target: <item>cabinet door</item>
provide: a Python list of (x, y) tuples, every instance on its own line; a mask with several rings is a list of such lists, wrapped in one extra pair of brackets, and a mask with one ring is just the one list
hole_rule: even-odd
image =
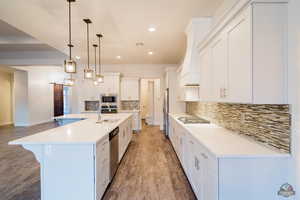
[(96, 145), (95, 168), (95, 176), (96, 182), (95, 180), (96, 186), (96, 200), (100, 200), (101, 199), (103, 195), (105, 190), (109, 183), (109, 144), (108, 137), (101, 141)]
[(139, 80), (137, 79), (124, 78), (121, 82), (121, 100), (127, 100), (134, 101), (139, 100)]
[(227, 47), (226, 34), (221, 33), (216, 39), (211, 48), (211, 54), (212, 60), (211, 58), (212, 74), (212, 100), (220, 102), (225, 101), (226, 98), (225, 93), (226, 86), (227, 72)]
[(252, 43), (251, 35), (251, 22), (250, 18), (251, 16), (250, 11), (252, 10), (247, 9), (232, 21), (228, 28), (227, 32), (228, 46), (228, 93), (224, 94), (228, 96), (228, 101), (238, 103), (252, 103), (252, 49), (251, 41)]
[(203, 101), (210, 101), (212, 97), (212, 80), (211, 57), (211, 52), (210, 48), (206, 48), (201, 52), (199, 57), (200, 77), (200, 100)]

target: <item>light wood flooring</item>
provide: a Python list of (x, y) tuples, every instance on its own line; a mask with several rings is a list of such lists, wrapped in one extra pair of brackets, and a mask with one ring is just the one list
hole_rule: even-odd
[[(143, 125), (143, 129), (141, 133), (135, 134), (131, 143), (124, 157), (113, 181), (103, 197), (104, 200), (192, 200), (196, 199), (170, 143), (164, 136), (158, 127)], [(53, 122), (26, 128), (17, 128), (10, 126), (0, 127), (0, 200), (40, 200), (40, 188), (39, 165), (32, 153), (18, 146), (11, 146), (7, 145), (8, 141), (45, 130), (59, 126), (58, 124)]]

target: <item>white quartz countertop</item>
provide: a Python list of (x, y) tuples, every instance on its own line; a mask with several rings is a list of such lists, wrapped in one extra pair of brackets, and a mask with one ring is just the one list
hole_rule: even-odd
[(139, 110), (118, 110), (119, 113), (138, 113), (141, 111)]
[(269, 148), (250, 139), (226, 129), (221, 127), (214, 124), (191, 124), (187, 125), (183, 123), (176, 118), (187, 115), (185, 114), (168, 114), (184, 128), (201, 144), (217, 157), (279, 157), (289, 157), (291, 154), (280, 152), (273, 148)]
[(28, 144), (95, 144), (126, 120), (133, 114), (127, 113), (119, 113), (117, 114), (102, 114), (102, 119), (113, 120), (109, 122), (104, 122), (100, 124), (96, 124), (98, 115), (96, 114), (71, 114), (56, 118), (59, 119), (71, 119), (86, 118), (80, 121), (69, 124), (55, 128), (44, 131), (30, 136), (25, 137), (9, 142), (9, 144), (21, 145)]

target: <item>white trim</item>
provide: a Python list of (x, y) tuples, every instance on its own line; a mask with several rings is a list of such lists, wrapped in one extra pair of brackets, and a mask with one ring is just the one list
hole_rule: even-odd
[(0, 123), (0, 126), (12, 125), (14, 123), (12, 122), (2, 122), (4, 123)]

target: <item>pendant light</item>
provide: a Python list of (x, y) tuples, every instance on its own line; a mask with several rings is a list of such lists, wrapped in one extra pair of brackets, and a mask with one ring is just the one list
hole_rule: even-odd
[(90, 19), (85, 19), (83, 20), (87, 25), (87, 60), (88, 58), (87, 68), (84, 69), (84, 78), (87, 79), (92, 79), (93, 77), (93, 71), (94, 70), (90, 69), (89, 50), (89, 24), (92, 23)]
[(95, 69), (94, 67), (95, 71), (94, 85), (97, 86), (99, 85), (99, 83), (96, 78), (98, 77), (96, 77), (97, 75), (97, 49), (98, 45), (97, 44), (93, 44), (94, 49), (95, 63), (95, 67), (94, 65)]
[(103, 83), (104, 82), (104, 78), (102, 74), (101, 73), (101, 38), (104, 36), (101, 34), (96, 34), (97, 38), (98, 36), (99, 42), (99, 71), (100, 72), (96, 73), (96, 79), (99, 83)]
[(71, 3), (77, 1), (75, 0), (67, 0), (67, 1), (69, 5), (69, 35), (69, 42), (67, 46), (69, 47), (69, 59), (66, 59), (64, 62), (64, 69), (66, 73), (76, 73), (76, 63), (72, 58), (72, 47), (75, 47), (72, 45), (71, 36)]

